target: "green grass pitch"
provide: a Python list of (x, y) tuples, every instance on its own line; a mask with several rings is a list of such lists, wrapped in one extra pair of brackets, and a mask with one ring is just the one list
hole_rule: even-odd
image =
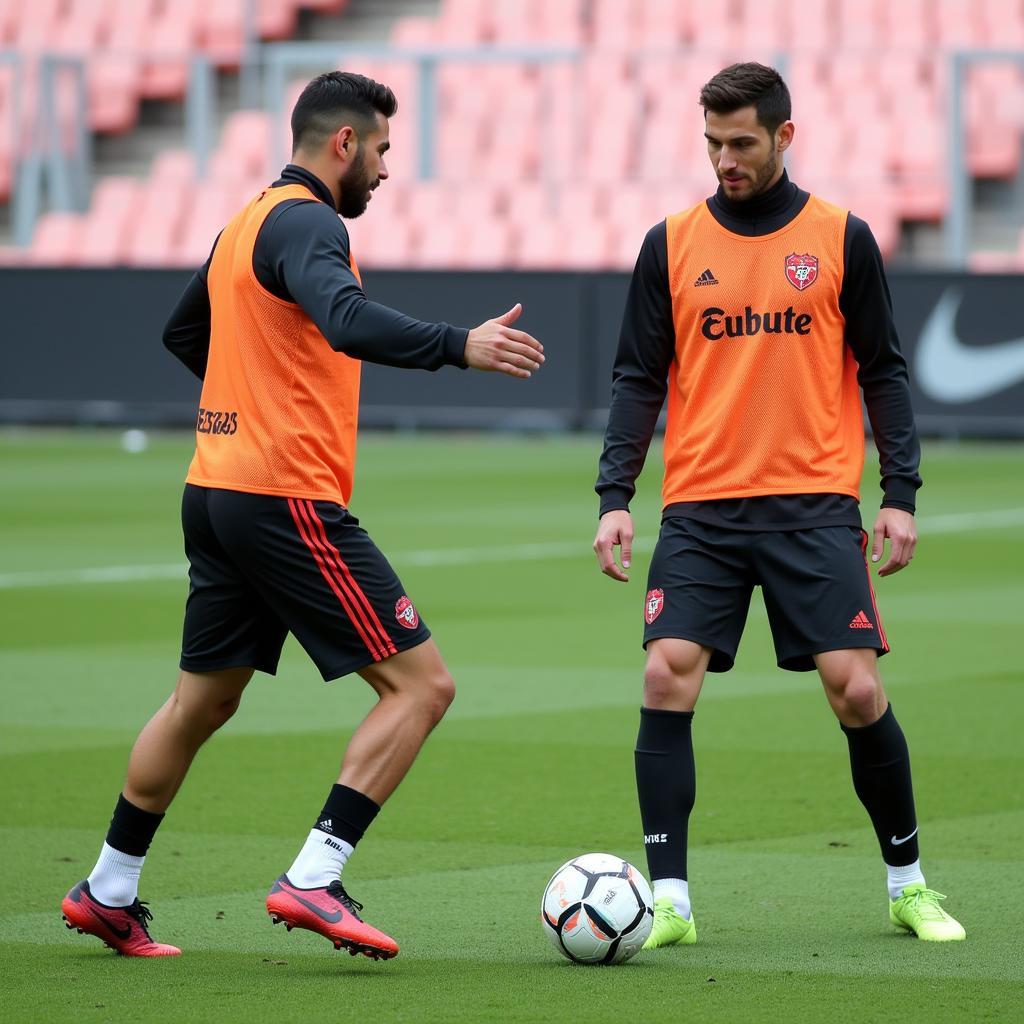
[[(348, 866), (345, 881), (372, 921), (397, 936), (403, 953), (390, 964), (351, 959), (315, 935), (272, 928), (261, 902), (273, 878), (288, 866), (333, 780), (346, 738), (369, 706), (369, 689), (354, 676), (326, 687), (290, 640), (278, 678), (256, 677), (236, 718), (202, 751), (150, 854), (141, 894), (154, 906), (156, 937), (183, 946), (183, 958), (158, 962), (124, 960), (61, 925), (58, 901), (92, 866), (121, 783), (130, 741), (174, 683), (184, 589), (177, 502), (192, 443), (184, 435), (158, 437), (139, 455), (122, 451), (117, 433), (0, 433), (0, 973), (5, 1021), (615, 1021), (1010, 1021), (1024, 1015), (1020, 901), (1024, 816), (1020, 729), (1024, 707), (1020, 651), (1024, 580), (1024, 447), (928, 445), (925, 451), (918, 554), (911, 568), (877, 586), (893, 650), (881, 667), (912, 749), (925, 872), (969, 931), (967, 943), (929, 946), (890, 928), (877, 845), (850, 785), (845, 744), (813, 677), (776, 670), (763, 610), (756, 599), (735, 671), (709, 679), (697, 715), (698, 801), (692, 822), (691, 887), (700, 923), (699, 946), (643, 955), (619, 968), (577, 968), (554, 955), (541, 931), (537, 903), (550, 872), (575, 853), (607, 849), (645, 867), (631, 771), (643, 657), (639, 645), (646, 565), (657, 528), (657, 459), (643, 479), (635, 510), (641, 543), (629, 586), (599, 576), (590, 548), (597, 513), (592, 488), (599, 438), (366, 437), (362, 442), (354, 510), (394, 562), (453, 670), (460, 690), (456, 703)], [(869, 463), (865, 508), (876, 506), (875, 467)]]

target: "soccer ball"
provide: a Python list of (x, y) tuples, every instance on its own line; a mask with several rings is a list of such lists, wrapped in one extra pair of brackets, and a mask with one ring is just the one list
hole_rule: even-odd
[(653, 896), (647, 881), (635, 867), (618, 857), (602, 853), (590, 853), (572, 859), (558, 869), (545, 887), (541, 904), (541, 916), (545, 932), (556, 949), (574, 962), (588, 964), (613, 964), (625, 962), (639, 950), (651, 932), (653, 921)]

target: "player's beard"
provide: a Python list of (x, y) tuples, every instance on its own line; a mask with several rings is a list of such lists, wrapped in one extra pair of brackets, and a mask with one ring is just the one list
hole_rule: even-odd
[[(766, 191), (777, 171), (778, 165), (778, 154), (773, 151), (767, 160), (758, 170), (753, 180), (748, 193), (737, 197), (729, 196), (726, 190), (726, 196), (733, 202), (746, 202), (752, 200)], [(718, 179), (724, 186), (723, 177), (719, 172)]]
[(366, 172), (365, 153), (360, 145), (353, 163), (339, 182), (340, 191), (339, 212), (341, 216), (347, 219), (357, 218), (366, 211), (370, 192), (379, 182), (371, 183)]

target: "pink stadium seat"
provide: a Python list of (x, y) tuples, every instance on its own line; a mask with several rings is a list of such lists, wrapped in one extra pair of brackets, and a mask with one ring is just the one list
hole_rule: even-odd
[(206, 0), (200, 31), (200, 41), (206, 53), (219, 67), (237, 67), (241, 60), (244, 46), (243, 19), (243, 0)]
[(953, 50), (984, 46), (988, 36), (987, 27), (981, 13), (973, 3), (965, 3), (961, 0), (932, 0), (936, 32), (936, 41), (942, 49)]
[(373, 217), (364, 224), (359, 224), (356, 228), (358, 234), (353, 243), (353, 251), (360, 267), (371, 269), (377, 268), (384, 269), (409, 267), (413, 265), (414, 237), (412, 224), (401, 219), (390, 222), (385, 225), (373, 224)]
[(789, 5), (788, 0), (739, 0), (737, 7), (738, 15), (734, 38), (737, 44), (748, 50), (757, 47), (768, 47), (781, 50), (787, 47), (785, 10)]
[(260, 37), (267, 40), (280, 40), (288, 38), (294, 33), (297, 19), (297, 9), (293, 0), (259, 0), (257, 11), (257, 30)]
[(884, 36), (890, 48), (896, 53), (908, 50), (926, 50), (934, 44), (937, 35), (934, 17), (934, 5), (932, 0), (902, 0), (897, 4), (886, 4), (882, 9), (884, 20)]
[(93, 265), (111, 265), (126, 263), (126, 245), (130, 229), (138, 222), (143, 190), (141, 183), (130, 177), (109, 177), (99, 183), (94, 192), (90, 209), (84, 220), (81, 231), (81, 262)]
[(439, 22), (433, 18), (418, 16), (408, 16), (396, 20), (390, 36), (391, 43), (397, 47), (415, 47), (429, 45), (440, 42), (441, 38)]
[(977, 0), (978, 15), (984, 27), (986, 40), (985, 45), (996, 48), (1024, 49), (1024, 7), (1016, 0)]
[(144, 44), (143, 51), (149, 59), (145, 61), (141, 74), (140, 91), (145, 98), (176, 98), (185, 96), (189, 77), (189, 56), (196, 48), (197, 26), (191, 5), (187, 2), (180, 5), (168, 5), (161, 16), (152, 23)]
[(152, 166), (150, 174), (151, 180), (158, 182), (169, 180), (174, 181), (181, 181), (191, 183), (195, 177), (195, 168), (193, 156), (189, 151), (182, 149), (164, 149), (157, 155)]
[(848, 48), (852, 51), (871, 51), (887, 46), (885, 18), (886, 0), (837, 0), (838, 39), (839, 49)]
[(540, 270), (560, 268), (567, 265), (565, 249), (566, 237), (563, 226), (552, 218), (527, 224), (518, 221), (513, 237), (513, 265), (521, 269), (531, 269)]
[(172, 260), (179, 235), (182, 218), (189, 198), (189, 189), (181, 182), (173, 184), (164, 181), (159, 188), (150, 187), (143, 196), (138, 216), (131, 226), (126, 249), (127, 262), (133, 265), (148, 266), (163, 266)]
[(196, 187), (189, 205), (189, 215), (184, 231), (174, 247), (173, 256), (175, 263), (180, 265), (199, 266), (205, 261), (219, 232), (236, 211), (230, 187), (221, 183), (209, 182)]
[(60, 11), (59, 0), (39, 0), (20, 7), (13, 22), (13, 31), (11, 42), (16, 50), (24, 54), (36, 54), (47, 48), (57, 29)]
[(480, 220), (468, 222), (462, 222), (464, 226), (463, 247), (456, 265), (470, 269), (474, 268), (495, 270), (509, 266), (512, 259), (513, 249), (513, 232), (511, 226), (505, 221), (496, 218), (489, 220)]
[(643, 43), (643, 31), (642, 0), (594, 0), (591, 9), (591, 45), (596, 52), (620, 53), (638, 49)]
[(135, 57), (127, 54), (107, 54), (103, 53), (90, 60), (88, 68), (89, 115), (91, 125), (95, 130), (111, 133), (124, 133), (134, 125), (138, 115), (140, 72), (139, 63)]
[(79, 263), (82, 219), (79, 215), (64, 213), (50, 213), (43, 216), (38, 223), (32, 245), (28, 253), (28, 262), (35, 265), (73, 265)]

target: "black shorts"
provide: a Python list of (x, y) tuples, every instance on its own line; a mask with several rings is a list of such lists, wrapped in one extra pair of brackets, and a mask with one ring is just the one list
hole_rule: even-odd
[(889, 651), (865, 558), (867, 534), (850, 526), (819, 527), (802, 530), (752, 532), (722, 528), (680, 517), (665, 517), (651, 563), (645, 605), (644, 647), (653, 639), (667, 637), (688, 639), (713, 648), (708, 671), (725, 672), (733, 666), (754, 586), (761, 586), (780, 668), (806, 672), (814, 668), (813, 655), (833, 650), (874, 647), (881, 655)]
[(293, 633), (326, 680), (337, 678), (424, 642), (430, 635), (391, 566), (353, 515), (335, 503), (210, 489), (187, 484), (182, 500), (182, 523), (191, 584), (184, 619), (181, 668), (194, 673), (249, 666), (274, 675), (287, 632)]

